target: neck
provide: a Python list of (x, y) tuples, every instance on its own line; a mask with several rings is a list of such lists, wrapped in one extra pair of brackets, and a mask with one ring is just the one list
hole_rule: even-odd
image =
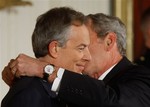
[(97, 75), (94, 77), (98, 78), (105, 72), (113, 66), (119, 62), (120, 62), (120, 60), (124, 57), (118, 53), (119, 54), (115, 54), (109, 57), (107, 63), (102, 71), (97, 73), (98, 74), (94, 74)]

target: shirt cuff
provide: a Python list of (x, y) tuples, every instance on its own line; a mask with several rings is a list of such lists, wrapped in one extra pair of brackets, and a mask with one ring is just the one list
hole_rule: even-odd
[(57, 73), (57, 76), (54, 81), (51, 88), (51, 91), (53, 91), (57, 93), (59, 90), (60, 83), (65, 70), (66, 69), (60, 68), (59, 69)]

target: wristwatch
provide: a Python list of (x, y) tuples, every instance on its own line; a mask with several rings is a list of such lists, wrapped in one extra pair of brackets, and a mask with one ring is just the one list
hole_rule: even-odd
[(52, 74), (55, 69), (54, 70), (54, 65), (50, 64), (48, 66), (47, 64), (44, 68), (43, 73), (43, 80), (48, 81), (48, 77)]

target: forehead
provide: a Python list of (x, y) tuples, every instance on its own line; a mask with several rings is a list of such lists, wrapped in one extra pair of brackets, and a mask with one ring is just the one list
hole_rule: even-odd
[(89, 36), (89, 32), (86, 26), (84, 25), (80, 25), (82, 26), (71, 26), (70, 31), (70, 35), (69, 33), (70, 37), (69, 35), (69, 41), (76, 42), (74, 41), (78, 42), (82, 42), (86, 44), (89, 44), (90, 40)]
[(93, 42), (91, 41), (95, 41), (95, 39), (98, 39), (98, 35), (97, 34), (94, 30), (93, 28), (92, 21), (90, 18), (86, 24), (86, 26), (89, 32), (90, 41)]

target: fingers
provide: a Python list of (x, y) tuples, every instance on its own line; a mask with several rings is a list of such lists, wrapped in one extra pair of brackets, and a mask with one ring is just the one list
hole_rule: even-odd
[[(21, 76), (25, 76), (26, 75), (24, 71), (25, 69), (25, 67), (23, 67), (27, 64), (25, 63), (28, 62), (27, 57), (28, 59), (27, 55), (21, 54), (19, 54), (15, 60), (11, 60), (11, 62), (9, 63), (11, 71), (14, 76), (19, 78)], [(27, 61), (26, 62), (26, 60), (27, 60)]]
[(11, 59), (9, 63), (8, 62), (8, 66), (10, 67), (11, 70), (17, 63), (18, 62), (14, 59)]
[[(22, 58), (24, 55), (23, 54), (19, 54), (15, 60), (13, 59), (10, 61), (9, 66), (11, 70), (11, 71), (14, 76), (19, 78), (20, 76), (20, 74), (21, 70), (20, 72), (21, 65), (23, 61), (22, 62)], [(23, 74), (22, 73), (22, 75), (23, 75)]]
[[(17, 70), (17, 66), (16, 68), (17, 62), (17, 61), (13, 59), (11, 59), (7, 66), (6, 65), (2, 72), (2, 78), (5, 83), (10, 86), (13, 84), (13, 81), (15, 77)], [(19, 77), (18, 74), (17, 76)]]
[[(20, 78), (20, 71), (18, 70), (18, 65), (17, 65), (18, 63), (16, 63), (16, 61), (14, 61), (14, 63), (12, 63), (13, 66), (11, 66), (10, 70), (12, 75), (13, 75), (14, 77)], [(14, 64), (14, 65), (13, 64)], [(23, 74), (22, 75), (23, 75)]]
[(43, 62), (36, 59), (23, 54), (20, 54), (14, 61), (14, 59), (10, 61), (8, 65), (9, 71), (10, 72), (12, 73), (10, 74), (16, 77), (25, 76), (34, 76), (43, 77), (43, 68), (46, 64), (47, 66), (47, 62)]
[(2, 72), (2, 78), (5, 83), (10, 86), (13, 84), (14, 77), (10, 70), (9, 66), (6, 66)]
[(19, 69), (20, 71), (20, 66), (22, 62), (22, 57), (26, 56), (22, 54), (21, 54), (19, 55), (18, 56), (16, 59), (11, 59), (7, 66), (6, 65), (2, 72), (2, 78), (7, 85), (11, 86), (15, 77), (20, 77), (19, 71), (20, 73)]

